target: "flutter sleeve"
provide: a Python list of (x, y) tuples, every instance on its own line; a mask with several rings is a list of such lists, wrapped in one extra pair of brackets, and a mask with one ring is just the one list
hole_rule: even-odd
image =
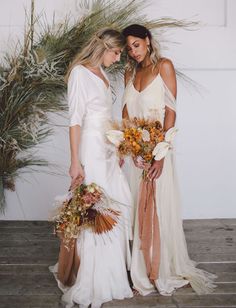
[(176, 111), (176, 100), (175, 98), (165, 83), (164, 82), (165, 93), (164, 97), (165, 105), (166, 106), (175, 111)]
[(80, 66), (75, 66), (72, 70), (69, 76), (68, 83), (67, 93), (69, 109), (69, 126), (73, 126), (77, 125), (82, 126), (83, 119), (86, 112), (87, 93), (86, 88), (85, 86), (86, 82), (83, 70)]

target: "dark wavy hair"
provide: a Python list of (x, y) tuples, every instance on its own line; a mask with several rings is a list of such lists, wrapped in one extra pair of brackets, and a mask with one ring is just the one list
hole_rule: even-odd
[[(150, 43), (150, 59), (153, 64), (153, 68), (155, 68), (161, 58), (159, 50), (159, 45), (155, 39), (153, 39), (153, 37), (149, 29), (148, 30), (145, 26), (138, 24), (133, 24), (128, 26), (122, 31), (122, 35), (126, 38), (129, 36), (132, 36), (144, 39), (148, 36)], [(127, 70), (132, 71), (136, 68), (137, 64), (137, 62), (128, 55), (127, 56), (127, 64), (126, 66)]]

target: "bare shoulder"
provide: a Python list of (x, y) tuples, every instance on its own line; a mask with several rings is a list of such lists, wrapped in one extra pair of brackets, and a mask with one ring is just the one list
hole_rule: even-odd
[(132, 72), (130, 70), (126, 70), (124, 74), (124, 78), (125, 86), (126, 86), (132, 77)]
[(159, 68), (159, 72), (162, 78), (166, 85), (172, 93), (174, 97), (176, 97), (177, 89), (176, 75), (174, 66), (171, 60), (166, 58), (162, 58), (160, 64)]
[(163, 74), (174, 74), (175, 76), (175, 69), (173, 64), (171, 60), (167, 58), (162, 58), (160, 61), (160, 72), (161, 76)]

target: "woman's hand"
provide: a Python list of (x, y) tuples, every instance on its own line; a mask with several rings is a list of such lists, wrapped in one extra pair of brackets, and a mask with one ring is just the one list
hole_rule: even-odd
[(85, 175), (84, 170), (80, 162), (72, 162), (69, 170), (69, 174), (71, 178), (71, 185), (70, 189), (72, 189), (80, 182), (82, 183), (84, 179)]
[(162, 158), (162, 159), (158, 161), (156, 160), (155, 159), (151, 166), (149, 170), (148, 171), (147, 175), (147, 179), (151, 180), (155, 180), (159, 178), (162, 172), (163, 167), (164, 163), (164, 158)]
[(150, 163), (146, 163), (144, 159), (140, 156), (136, 157), (133, 157), (133, 161), (136, 167), (141, 169), (148, 170), (150, 167)]

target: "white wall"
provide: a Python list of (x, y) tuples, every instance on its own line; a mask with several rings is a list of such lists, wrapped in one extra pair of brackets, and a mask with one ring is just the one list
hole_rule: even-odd
[[(236, 128), (236, 105), (235, 100), (236, 64), (236, 0), (152, 0), (146, 11), (150, 18), (169, 16), (180, 19), (199, 20), (202, 24), (196, 31), (174, 30), (169, 31), (164, 35), (164, 39), (170, 40), (164, 44), (168, 49), (163, 49), (163, 55), (171, 58), (175, 66), (199, 84), (197, 91), (179, 81), (177, 108), (178, 115), (177, 124), (179, 132), (176, 142), (177, 163), (183, 206), (183, 218), (211, 218), (236, 217), (235, 187), (236, 183), (236, 165), (234, 161), (236, 154), (236, 139), (234, 135)], [(39, 149), (39, 154), (57, 165), (56, 171), (65, 175), (57, 176), (35, 173), (23, 177), (26, 180), (18, 179), (16, 184), (17, 192), (6, 192), (7, 200), (7, 207), (5, 216), (0, 216), (0, 219), (47, 219), (52, 202), (55, 195), (64, 193), (69, 184), (69, 178), (66, 176), (69, 162), (69, 150), (67, 134), (67, 128), (56, 128), (55, 135)], [(24, 22), (24, 5), (29, 8), (30, 0), (14, 0), (6, 1), (0, 0), (0, 58), (12, 45), (14, 38), (23, 36)], [(45, 11), (48, 21), (52, 20), (54, 9), (58, 20), (62, 19), (64, 14), (72, 10), (75, 15), (79, 13), (75, 0), (36, 0), (36, 12)], [(66, 125), (66, 119), (53, 118), (54, 123)], [(119, 111), (118, 102), (115, 108), (116, 116)]]

